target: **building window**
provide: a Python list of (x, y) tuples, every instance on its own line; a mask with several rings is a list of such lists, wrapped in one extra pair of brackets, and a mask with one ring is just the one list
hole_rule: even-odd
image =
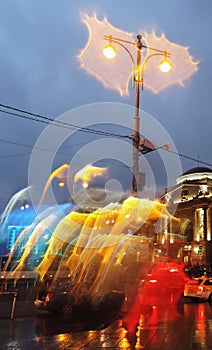
[(188, 191), (189, 190), (186, 189), (182, 190), (181, 197), (182, 201), (189, 199), (188, 198)]
[(204, 196), (208, 194), (207, 189), (207, 185), (201, 185), (198, 192), (198, 196)]

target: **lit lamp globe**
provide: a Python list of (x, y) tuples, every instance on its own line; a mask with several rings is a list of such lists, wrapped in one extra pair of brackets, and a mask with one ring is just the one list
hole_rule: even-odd
[(169, 60), (165, 59), (164, 59), (160, 62), (159, 66), (160, 70), (164, 73), (166, 73), (170, 71), (172, 67), (172, 66)]
[(111, 59), (115, 57), (117, 53), (117, 52), (116, 48), (112, 45), (106, 45), (103, 49), (103, 53), (106, 58)]

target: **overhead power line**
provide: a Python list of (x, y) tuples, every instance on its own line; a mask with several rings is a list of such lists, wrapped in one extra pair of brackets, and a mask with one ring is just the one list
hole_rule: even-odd
[(197, 162), (197, 161), (202, 164), (212, 167), (212, 164), (210, 163), (198, 160), (196, 158), (186, 155), (179, 153), (169, 149), (164, 149), (169, 152), (177, 155), (186, 159), (191, 160)]
[(86, 127), (81, 127), (77, 125), (69, 123), (62, 121), (56, 120), (52, 118), (38, 114), (20, 109), (0, 103), (0, 107), (4, 107), (3, 108), (12, 110), (16, 112), (24, 113), (25, 115), (17, 113), (5, 111), (1, 109), (0, 108), (0, 112), (18, 117), (35, 121), (47, 124), (51, 124), (59, 127), (68, 128), (74, 130), (85, 132), (92, 133), (104, 136), (108, 136), (122, 138), (129, 138), (129, 135), (124, 135), (108, 132), (107, 132)]
[[(85, 132), (95, 134), (102, 136), (105, 136), (119, 138), (123, 138), (132, 140), (132, 135), (124, 135), (116, 133), (107, 132), (86, 127), (81, 127), (77, 125), (57, 120), (54, 119), (46, 116), (28, 111), (4, 104), (0, 103), (0, 107), (10, 110), (14, 111), (15, 112), (8, 111), (7, 111), (0, 109), (0, 112), (5, 114), (38, 122), (46, 124), (50, 124), (56, 126), (64, 128), (67, 128), (81, 132)], [(183, 154), (179, 153), (169, 149), (163, 148), (163, 150), (174, 154), (184, 158), (212, 167), (212, 164), (207, 162), (201, 161), (200, 160), (190, 156)], [(21, 144), (16, 143), (11, 141), (1, 140), (0, 141), (3, 142), (12, 143), (32, 148), (32, 146)]]
[(24, 152), (26, 153), (18, 153), (9, 155), (1, 156), (0, 155), (0, 160), (2, 160), (6, 159), (20, 157), (27, 156), (32, 152), (26, 152), (28, 153)]

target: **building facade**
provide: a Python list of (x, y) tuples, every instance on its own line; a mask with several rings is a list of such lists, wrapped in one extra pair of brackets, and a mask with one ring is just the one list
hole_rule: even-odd
[(166, 189), (164, 198), (170, 213), (173, 213), (175, 218), (169, 220), (160, 233), (156, 243), (160, 244), (164, 244), (168, 246), (170, 257), (177, 258), (182, 262), (189, 264), (204, 264), (209, 266), (212, 265), (212, 169), (205, 167), (196, 167), (187, 171), (177, 178), (175, 186)]

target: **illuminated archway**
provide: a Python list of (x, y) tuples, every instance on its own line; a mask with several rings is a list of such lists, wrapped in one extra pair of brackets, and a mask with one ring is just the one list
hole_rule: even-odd
[(186, 238), (186, 242), (188, 242), (189, 243), (193, 241), (194, 232), (193, 231), (193, 224), (191, 220), (187, 218), (186, 218), (182, 220), (180, 225), (180, 229), (181, 235), (185, 237)]

